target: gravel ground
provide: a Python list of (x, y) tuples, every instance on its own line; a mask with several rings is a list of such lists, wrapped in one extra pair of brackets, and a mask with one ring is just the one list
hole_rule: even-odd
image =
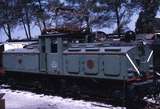
[[(3, 97), (6, 101), (6, 109), (122, 109), (122, 107), (114, 107), (111, 105), (104, 104), (95, 102), (91, 102), (80, 100), (74, 100), (71, 98), (64, 98), (56, 96), (50, 96), (41, 94), (37, 94), (29, 92), (23, 91), (14, 90), (6, 89), (1, 89), (0, 91), (1, 93), (5, 93), (5, 96)], [(123, 109), (125, 109), (124, 107)]]

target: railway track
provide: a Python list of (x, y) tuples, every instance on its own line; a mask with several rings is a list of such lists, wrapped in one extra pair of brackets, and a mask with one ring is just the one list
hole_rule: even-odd
[[(123, 107), (127, 107), (129, 109), (157, 109), (159, 108), (159, 104), (160, 100), (157, 96), (156, 100), (151, 100), (147, 98), (141, 101), (134, 101), (128, 102), (125, 97), (125, 93), (121, 93), (124, 95), (124, 98), (122, 98), (119, 100), (116, 99), (116, 100), (110, 97), (107, 97), (108, 95), (104, 97), (102, 96), (92, 94), (88, 95), (89, 92), (79, 92), (73, 93), (78, 90), (76, 89), (78, 88), (73, 88), (73, 90), (67, 90), (63, 87), (57, 87), (61, 89), (58, 89), (57, 91), (54, 89), (53, 88), (49, 89), (51, 87), (46, 87), (48, 86), (47, 83), (43, 84), (43, 81), (28, 81), (32, 79), (26, 79), (26, 80), (22, 85), (22, 81), (19, 80), (19, 78), (12, 78), (5, 81), (1, 81), (1, 84), (8, 84), (6, 85), (0, 85), (1, 88), (4, 89), (19, 90), (24, 91), (28, 91), (33, 92), (38, 94), (42, 94), (56, 96), (60, 96), (66, 98), (75, 98), (73, 99), (77, 100), (94, 101), (106, 104), (111, 104), (111, 105), (116, 107), (118, 106)], [(97, 106), (99, 105), (94, 104), (93, 105)], [(104, 106), (99, 106), (101, 107), (103, 107)], [(71, 89), (70, 87), (69, 89)], [(33, 83), (35, 84), (32, 84)], [(78, 89), (79, 91), (79, 88)], [(156, 102), (153, 102), (154, 101)]]
[(149, 99), (145, 98), (144, 100), (146, 101), (146, 105), (144, 109), (160, 109), (160, 96), (155, 97), (157, 98), (147, 98)]
[(160, 109), (160, 106), (156, 104), (149, 103), (144, 109)]

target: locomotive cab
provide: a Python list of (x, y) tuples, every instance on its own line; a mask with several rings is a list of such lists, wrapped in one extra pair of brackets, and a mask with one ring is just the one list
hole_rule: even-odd
[[(39, 42), (40, 54), (40, 71), (44, 72), (48, 72), (52, 73), (50, 72), (57, 74), (55, 73), (61, 72), (62, 67), (60, 63), (63, 63), (61, 62), (62, 57), (63, 45), (62, 47), (63, 42), (62, 41), (62, 37), (56, 37), (59, 35), (56, 35), (52, 36), (40, 36)], [(49, 65), (51, 66), (46, 66)]]
[(78, 39), (78, 41), (82, 42), (86, 39), (85, 38), (84, 36), (87, 34), (77, 33), (79, 34), (73, 33), (55, 33), (51, 34), (45, 34), (40, 36), (39, 39), (40, 56), (40, 71), (45, 72), (47, 72), (49, 74), (63, 74), (63, 51), (68, 47), (70, 43), (75, 43)]

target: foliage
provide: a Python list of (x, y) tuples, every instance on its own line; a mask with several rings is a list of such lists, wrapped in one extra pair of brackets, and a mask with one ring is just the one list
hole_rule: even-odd
[[(117, 28), (114, 31), (116, 34), (118, 31), (123, 32), (128, 29), (127, 24), (131, 22), (131, 17), (137, 10), (138, 9), (142, 9), (142, 11), (136, 24), (137, 28), (135, 29), (137, 30), (145, 28), (143, 24), (147, 24), (148, 23), (154, 19), (159, 8), (160, 1), (158, 0), (1, 0), (0, 3), (0, 30), (4, 30), (9, 40), (12, 40), (12, 29), (13, 31), (16, 26), (22, 26), (24, 29), (27, 38), (30, 39), (32, 38), (31, 30), (31, 26), (33, 25), (38, 26), (41, 32), (45, 29), (54, 26), (55, 28), (56, 24), (68, 25), (72, 25), (85, 26), (92, 28), (98, 28), (98, 29), (106, 27), (112, 28), (116, 26), (117, 24)], [(61, 12), (57, 14), (57, 9), (60, 8), (71, 9), (72, 11), (65, 13)], [(58, 20), (60, 22), (57, 22), (57, 18)], [(141, 22), (144, 21), (146, 22)]]
[(142, 11), (140, 12), (139, 17), (136, 24), (136, 32), (141, 33), (150, 33), (155, 32), (154, 28), (156, 23), (155, 21), (156, 21), (155, 17), (159, 8), (160, 2), (159, 0), (140, 0), (142, 1), (137, 2), (139, 1), (134, 1), (137, 3), (142, 7)]
[(12, 40), (12, 37), (11, 32), (13, 28), (17, 25), (17, 20), (16, 22), (17, 17), (17, 13), (15, 11), (16, 7), (15, 3), (16, 5), (16, 1), (14, 0), (4, 0), (6, 1), (1, 1), (0, 4), (0, 28), (4, 30), (4, 31), (8, 37), (8, 40)]

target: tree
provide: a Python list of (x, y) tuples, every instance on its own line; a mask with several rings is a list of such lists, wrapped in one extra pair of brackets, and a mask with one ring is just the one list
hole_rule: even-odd
[[(143, 9), (142, 10), (136, 24), (136, 32), (142, 33), (147, 32), (154, 32), (154, 28), (155, 18), (157, 12), (160, 4), (160, 0), (62, 0), (7, 0), (1, 0), (0, 3), (0, 28), (2, 31), (3, 29), (6, 34), (8, 38), (8, 40), (12, 40), (12, 32), (16, 26), (23, 26), (27, 39), (31, 39), (32, 37), (31, 30), (31, 26), (34, 26), (32, 25), (38, 26), (41, 32), (45, 29), (49, 27), (55, 26), (57, 24), (67, 25), (71, 26), (72, 25), (76, 25), (93, 29), (94, 28), (100, 29), (106, 27), (112, 28), (116, 26), (117, 24), (117, 28), (114, 31), (114, 33), (122, 33), (126, 31), (127, 28), (128, 30), (127, 24), (130, 23), (132, 17), (131, 17), (136, 11), (137, 6), (139, 10), (141, 8)], [(61, 8), (71, 9), (70, 15), (67, 14), (69, 13), (59, 13), (58, 15), (56, 9)], [(60, 22), (56, 23), (58, 18)]]
[(48, 14), (46, 10), (47, 10), (48, 4), (49, 3), (45, 0), (34, 0), (33, 3), (32, 8), (33, 6), (33, 15), (35, 24), (39, 27), (40, 31), (42, 32), (43, 29), (46, 29), (46, 20), (50, 18), (49, 17), (47, 14)]
[(9, 41), (12, 40), (12, 36), (11, 32), (13, 28), (17, 25), (17, 18), (16, 14), (18, 13), (15, 12), (16, 6), (16, 1), (14, 0), (4, 0), (6, 1), (1, 1), (0, 6), (0, 28), (3, 29), (8, 38)]
[(134, 12), (133, 13), (134, 9), (133, 2), (131, 2), (127, 0), (87, 0), (83, 1), (79, 0), (67, 0), (70, 7), (72, 7), (76, 6), (85, 13), (86, 13), (87, 16), (89, 16), (89, 23), (92, 28), (100, 28), (109, 27), (111, 28), (117, 24), (117, 27), (115, 31), (116, 33), (120, 33), (120, 31), (124, 32), (127, 27), (125, 26), (129, 23)]
[(59, 0), (34, 0), (33, 3), (33, 9), (34, 7), (33, 12), (33, 18), (34, 16), (33, 22), (34, 22), (36, 26), (38, 26), (41, 32), (42, 33), (45, 28), (46, 30), (49, 25), (49, 27), (51, 26), (53, 22), (51, 21), (55, 21), (54, 16), (55, 18), (54, 14), (55, 16), (55, 10), (58, 6), (59, 8), (61, 4)]
[(139, 17), (136, 24), (136, 32), (139, 33), (153, 33), (155, 31), (154, 28), (155, 17), (159, 8), (160, 2), (159, 0), (140, 0), (142, 1), (137, 2), (139, 1), (134, 1), (136, 2), (142, 7), (142, 11), (140, 12)]
[(18, 6), (21, 11), (21, 13), (19, 17), (21, 22), (22, 22), (26, 35), (28, 39), (31, 39), (32, 38), (31, 31), (31, 24), (33, 20), (33, 5), (32, 7), (33, 0), (29, 0), (21, 1), (23, 0), (18, 0), (18, 2), (19, 6)]

